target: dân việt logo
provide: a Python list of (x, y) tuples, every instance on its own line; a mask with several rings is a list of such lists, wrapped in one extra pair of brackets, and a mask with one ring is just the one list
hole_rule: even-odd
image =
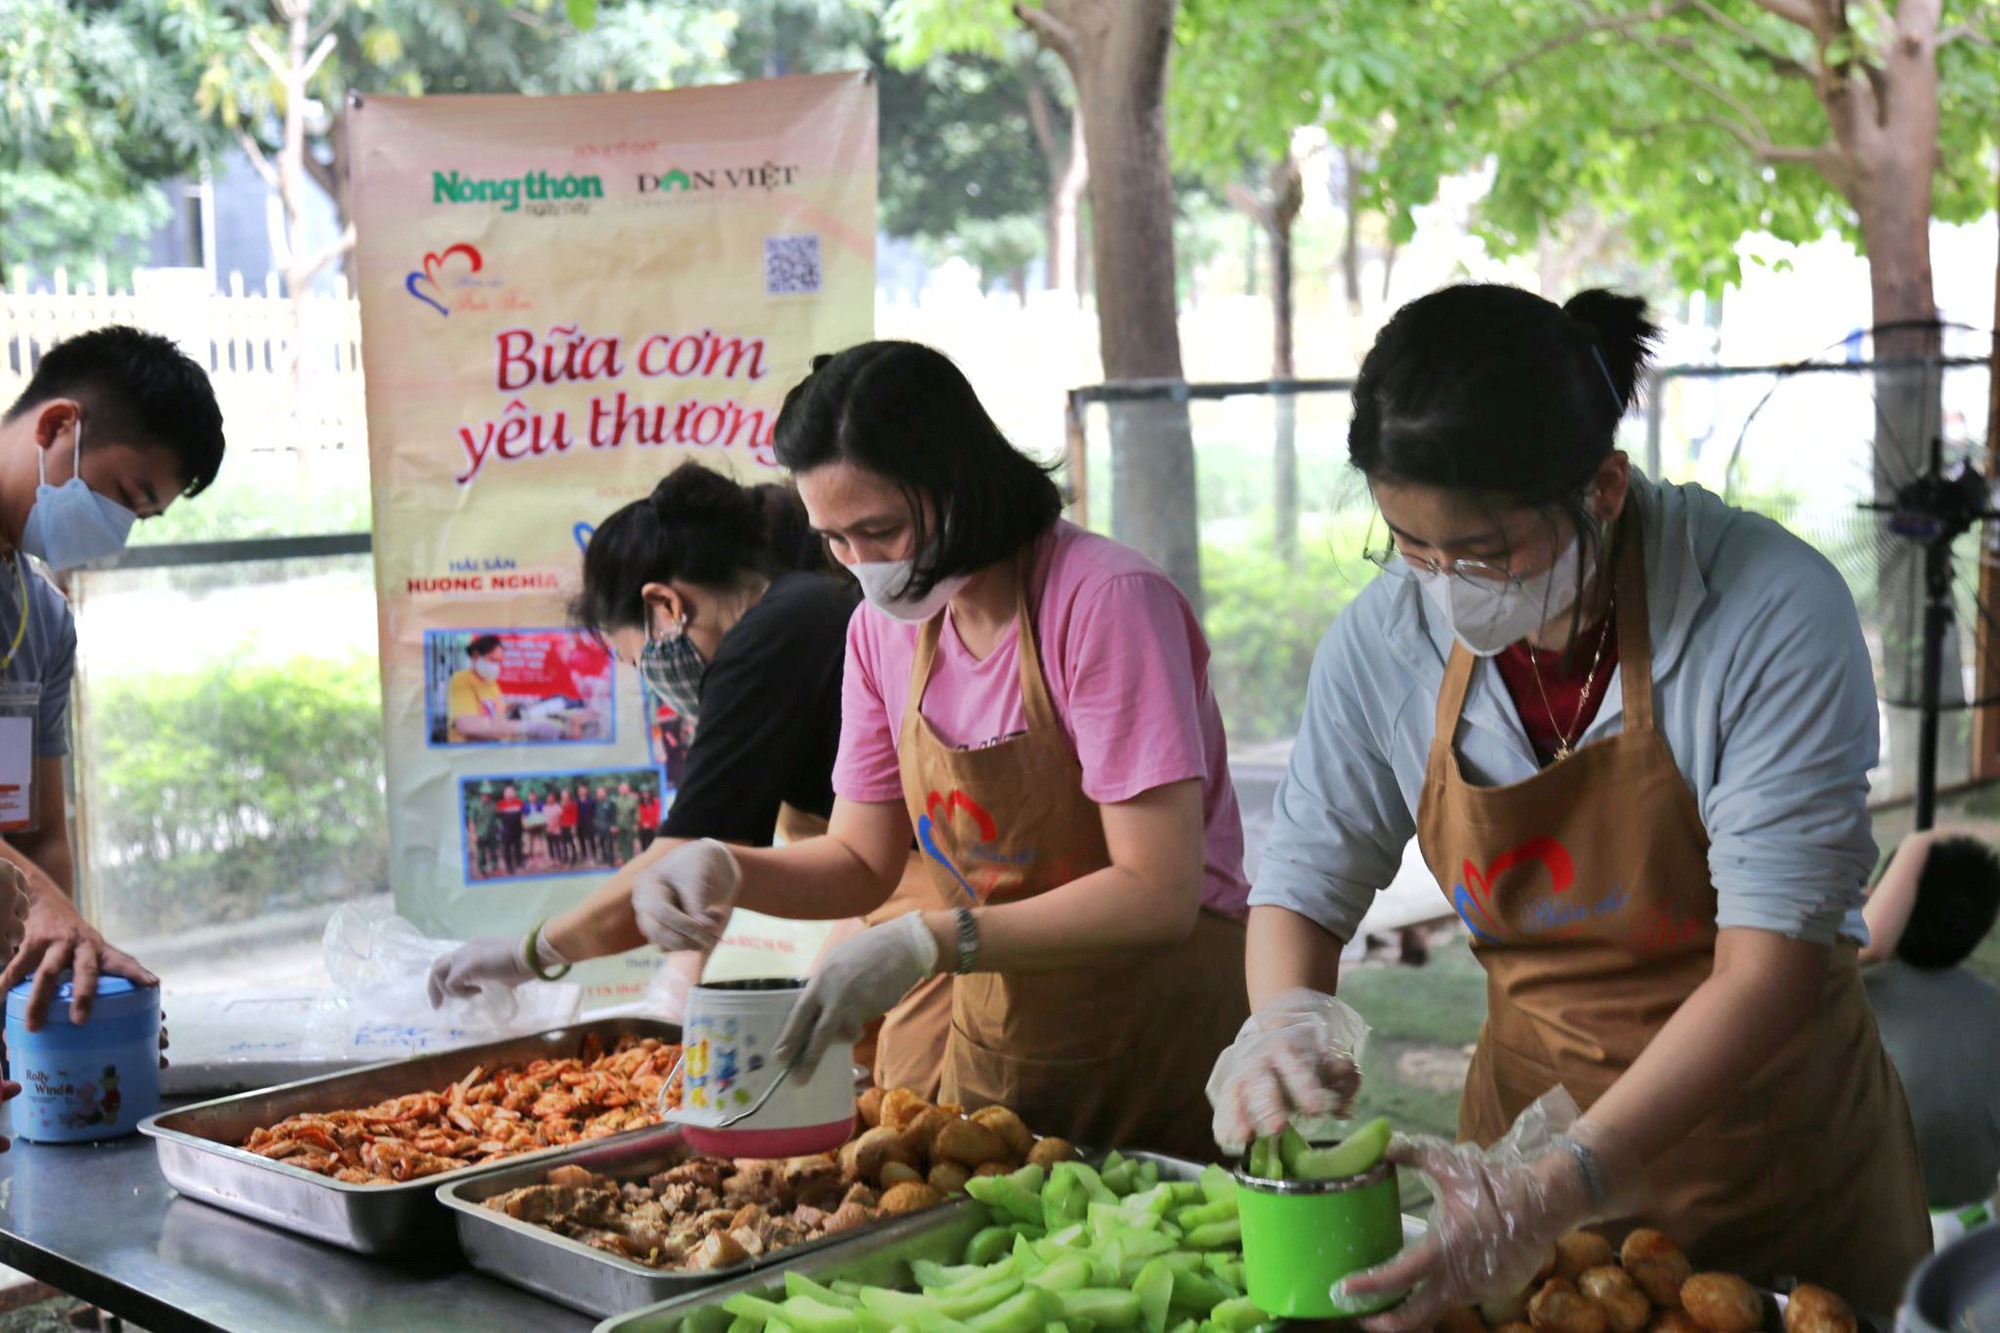
[(792, 186), (801, 169), (797, 164), (767, 163), (716, 169), (689, 169), (676, 166), (662, 172), (640, 172), (637, 177), (638, 193), (642, 195), (761, 189), (771, 191)]

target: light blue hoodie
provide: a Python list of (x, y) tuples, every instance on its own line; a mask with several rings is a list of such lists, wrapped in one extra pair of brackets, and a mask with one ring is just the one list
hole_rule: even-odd
[[(1878, 714), (1870, 661), (1851, 594), (1829, 561), (1772, 520), (1731, 507), (1699, 486), (1655, 484), (1634, 471), (1631, 493), (1644, 518), (1656, 720), (1695, 799), (1710, 841), (1709, 869), (1718, 897), (1717, 927), (1750, 927), (1824, 944), (1840, 936), (1867, 941), (1859, 907), (1876, 858), (1867, 806), (1868, 774), (1879, 756)], [(1304, 716), (1249, 902), (1292, 909), (1344, 940), (1351, 938), (1375, 893), (1392, 880), (1415, 825), (1450, 634), (1411, 579), (1378, 578), (1339, 616), (1316, 650)], [(1540, 771), (1537, 757), (1497, 669), (1477, 663), (1456, 740), (1466, 780), (1483, 785), (1512, 785)], [(1623, 729), (1621, 682), (1614, 675), (1585, 743)]]

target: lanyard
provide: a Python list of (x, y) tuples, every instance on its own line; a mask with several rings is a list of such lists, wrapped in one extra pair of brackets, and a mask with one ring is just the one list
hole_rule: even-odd
[(30, 612), (27, 587), (20, 556), (16, 553), (13, 562), (17, 580), (19, 620), (11, 642), (4, 658), (0, 658), (0, 672), (6, 671), (11, 665), (23, 641)]

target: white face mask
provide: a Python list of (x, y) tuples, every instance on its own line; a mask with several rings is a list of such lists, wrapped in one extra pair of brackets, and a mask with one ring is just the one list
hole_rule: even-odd
[(1459, 642), (1478, 657), (1492, 657), (1568, 611), (1576, 600), (1580, 543), (1573, 539), (1551, 569), (1515, 584), (1504, 580), (1474, 580), (1447, 573), (1413, 568), (1412, 572), (1433, 607), (1442, 615)]
[(478, 675), (489, 681), (496, 681), (501, 674), (501, 665), (498, 661), (491, 658), (483, 658), (473, 662), (473, 668)]
[(891, 618), (909, 623), (923, 623), (937, 615), (955, 595), (969, 583), (971, 575), (958, 575), (940, 580), (929, 592), (920, 598), (904, 596), (915, 562), (911, 560), (856, 563), (848, 567), (861, 586), (866, 600)]

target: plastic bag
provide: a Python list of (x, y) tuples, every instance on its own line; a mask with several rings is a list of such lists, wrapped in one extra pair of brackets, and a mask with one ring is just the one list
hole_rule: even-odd
[(356, 1021), (394, 1024), (413, 1029), (455, 1029), (483, 1037), (500, 1037), (560, 1027), (575, 1020), (584, 994), (580, 986), (559, 983), (485, 988), (472, 998), (448, 998), (441, 1009), (432, 1009), (425, 987), (430, 969), (437, 957), (458, 947), (459, 941), (427, 937), (396, 912), (389, 901), (378, 899), (341, 905), (329, 920), (322, 942), (328, 975)]

